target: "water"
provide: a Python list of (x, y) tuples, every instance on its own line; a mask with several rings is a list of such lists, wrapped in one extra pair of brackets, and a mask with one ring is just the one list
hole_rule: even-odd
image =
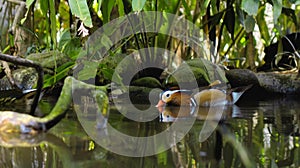
[[(0, 147), (0, 167), (52, 167), (169, 167), (242, 167), (246, 166), (263, 167), (300, 167), (299, 133), (300, 119), (300, 106), (299, 97), (275, 97), (271, 99), (259, 100), (243, 100), (236, 106), (226, 108), (217, 127), (212, 133), (207, 140), (203, 142), (199, 142), (199, 135), (205, 124), (205, 120), (207, 116), (207, 111), (202, 110), (200, 115), (195, 115), (197, 119), (187, 133), (183, 135), (178, 132), (171, 132), (177, 136), (184, 136), (175, 144), (169, 144), (170, 148), (167, 150), (154, 155), (143, 157), (131, 157), (119, 155), (109, 151), (98, 145), (96, 141), (89, 136), (86, 132), (96, 132), (97, 135), (106, 128), (98, 128), (93, 124), (95, 117), (89, 116), (92, 121), (84, 126), (90, 130), (85, 131), (78, 119), (83, 116), (77, 116), (73, 109), (69, 111), (64, 119), (47, 133), (38, 135), (34, 137), (16, 137), (14, 138), (22, 141), (13, 141), (4, 136), (0, 137), (2, 142), (8, 142)], [(172, 126), (174, 120), (170, 113), (162, 114), (154, 107), (150, 107), (153, 113), (157, 116), (154, 120), (146, 122), (135, 122), (125, 117), (113, 107), (111, 107), (108, 123), (117, 130), (127, 135), (138, 137), (147, 137), (158, 134), (163, 132)], [(147, 153), (147, 151), (155, 149), (155, 146), (166, 139), (157, 139), (156, 143), (149, 147), (136, 149), (126, 141), (115, 138), (108, 142), (116, 148), (122, 150), (132, 151), (137, 150)], [(191, 118), (188, 112), (186, 115), (182, 115), (180, 120), (175, 122), (189, 122)], [(149, 108), (149, 106), (138, 105), (138, 109)], [(127, 109), (126, 114), (129, 115), (134, 112)], [(9, 148), (7, 144), (13, 144)], [(127, 107), (125, 103), (124, 110)]]

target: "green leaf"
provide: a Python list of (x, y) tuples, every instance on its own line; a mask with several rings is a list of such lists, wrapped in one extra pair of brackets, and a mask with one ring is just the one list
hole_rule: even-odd
[(250, 15), (253, 16), (255, 16), (257, 13), (259, 5), (259, 0), (242, 0), (242, 9)]
[(33, 3), (35, 0), (26, 0), (26, 6), (28, 10), (29, 8)]
[(77, 59), (79, 54), (82, 49), (81, 44), (81, 42), (79, 38), (73, 38), (68, 41), (67, 42), (63, 47), (63, 48), (62, 52), (67, 55), (67, 56), (73, 60), (76, 60)]
[(132, 0), (132, 7), (133, 11), (138, 12), (142, 10), (145, 4), (146, 0)]
[(294, 24), (297, 25), (298, 25), (298, 23), (296, 14), (295, 10), (283, 7), (282, 9), (282, 13), (287, 16), (291, 18), (292, 19)]
[(86, 0), (68, 0), (71, 10), (72, 14), (73, 14), (81, 20), (84, 24), (86, 26), (91, 28), (93, 25), (92, 26), (92, 21), (89, 10)]
[(124, 9), (124, 5), (122, 0), (117, 0), (116, 2), (118, 6), (118, 11), (120, 16), (124, 16), (125, 14)]
[(83, 64), (83, 68), (80, 72), (79, 70), (78, 76), (78, 80), (85, 81), (83, 80), (88, 80), (92, 78), (95, 78), (97, 72), (98, 66), (98, 62), (88, 61), (84, 61)]
[(244, 27), (246, 32), (248, 33), (253, 31), (254, 30), (255, 22), (255, 18), (254, 20), (253, 16), (251, 16), (247, 15), (244, 23)]
[(82, 48), (80, 39), (75, 37), (76, 38), (71, 38), (71, 34), (69, 30), (70, 29), (65, 29), (67, 30), (64, 30), (60, 38), (58, 45), (58, 47), (62, 52), (63, 53), (73, 60), (77, 59), (78, 55), (80, 52)]
[(274, 23), (276, 24), (279, 17), (282, 11), (282, 0), (272, 0), (273, 4), (273, 15)]
[(111, 80), (113, 75), (115, 71), (113, 69), (107, 68), (102, 68), (104, 69), (101, 69), (102, 74), (103, 73), (104, 78)]
[(27, 10), (24, 17), (20, 20), (21, 24), (24, 24), (25, 20), (26, 21), (30, 7), (33, 3), (35, 1), (33, 0), (26, 0), (26, 2), (25, 2)]
[(261, 35), (265, 42), (267, 46), (269, 45), (270, 37), (268, 28), (265, 18), (264, 19), (265, 6), (261, 6), (259, 9), (258, 13), (256, 17), (257, 24), (259, 28)]
[(201, 2), (199, 2), (200, 8), (200, 15), (201, 17), (205, 15), (206, 14), (206, 10), (210, 2), (210, 0), (201, 0)]
[(184, 8), (184, 13), (187, 19), (191, 21), (192, 19), (191, 13), (191, 9), (189, 5), (188, 5), (186, 1), (182, 1), (182, 4)]
[(211, 17), (208, 22), (209, 22), (209, 23), (211, 27), (215, 26), (219, 24), (221, 19), (222, 19), (224, 12), (225, 11), (221, 11), (221, 12), (214, 14), (216, 15), (211, 16)]
[(47, 16), (47, 13), (49, 9), (49, 5), (48, 1), (39, 1), (40, 3), (40, 8), (44, 16)]
[(53, 48), (56, 49), (57, 45), (57, 41), (56, 37), (57, 33), (56, 26), (56, 15), (55, 4), (55, 0), (51, 0), (49, 1), (50, 17), (50, 21), (51, 25), (50, 23), (51, 31), (50, 30), (51, 34), (51, 38), (53, 42)]
[(74, 67), (75, 63), (73, 62), (68, 62), (64, 64), (57, 68), (57, 72), (54, 76), (52, 75), (46, 74), (44, 77), (44, 83), (43, 88), (49, 87), (53, 86), (56, 82), (62, 79), (68, 75), (69, 71), (70, 70)]
[(102, 5), (102, 6), (103, 22), (106, 23), (108, 23), (110, 20), (110, 15), (114, 5), (115, 5), (115, 1), (111, 0), (103, 0)]
[(70, 29), (67, 29), (63, 31), (58, 43), (58, 48), (61, 50), (66, 43), (70, 40), (71, 40), (71, 34), (69, 30)]
[(107, 49), (111, 48), (113, 46), (112, 42), (109, 37), (104, 34), (103, 33), (101, 40), (101, 44)]

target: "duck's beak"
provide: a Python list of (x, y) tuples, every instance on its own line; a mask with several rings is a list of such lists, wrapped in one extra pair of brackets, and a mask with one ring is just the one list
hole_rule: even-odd
[(163, 112), (164, 107), (165, 103), (164, 101), (160, 100), (159, 101), (155, 107), (157, 107), (159, 111), (159, 112)]
[(165, 102), (161, 100), (159, 100), (159, 101), (155, 107), (163, 107), (165, 104)]

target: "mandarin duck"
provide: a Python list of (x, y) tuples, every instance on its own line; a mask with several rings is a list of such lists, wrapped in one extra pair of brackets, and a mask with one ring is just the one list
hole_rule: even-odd
[(243, 87), (234, 88), (226, 91), (212, 88), (211, 89), (212, 85), (210, 85), (208, 89), (201, 90), (201, 91), (194, 94), (191, 94), (192, 91), (186, 90), (171, 90), (163, 91), (160, 96), (160, 99), (157, 105), (155, 106), (159, 108), (159, 109), (163, 107), (165, 104), (173, 106), (196, 106), (207, 107), (223, 105), (228, 105), (235, 104), (246, 90), (253, 86), (251, 85)]

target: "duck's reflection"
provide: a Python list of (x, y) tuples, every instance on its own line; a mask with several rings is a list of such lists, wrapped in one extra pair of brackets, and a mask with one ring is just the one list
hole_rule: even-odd
[[(193, 107), (187, 106), (167, 106), (159, 108), (157, 109), (160, 113), (160, 121), (163, 122), (174, 122), (175, 120), (187, 118), (196, 117), (198, 121), (199, 120), (217, 120), (222, 119), (222, 120), (234, 117), (238, 117), (241, 116), (240, 109), (238, 106), (234, 105), (229, 105), (231, 106), (217, 106), (211, 107), (191, 106)], [(221, 119), (220, 117), (221, 114)]]

